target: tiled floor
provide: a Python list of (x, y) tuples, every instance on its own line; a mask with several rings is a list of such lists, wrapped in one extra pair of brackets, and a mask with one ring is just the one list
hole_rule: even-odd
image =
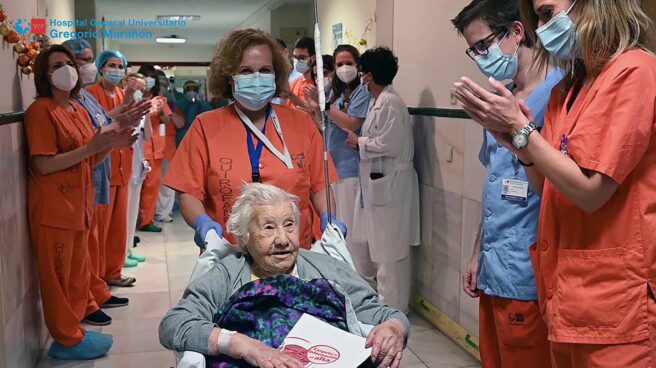
[[(54, 367), (79, 368), (165, 368), (174, 367), (176, 363), (174, 356), (158, 343), (158, 323), (167, 310), (180, 299), (198, 255), (198, 251), (192, 240), (193, 233), (178, 215), (173, 223), (165, 225), (163, 234), (139, 233), (142, 243), (134, 250), (139, 254), (148, 258), (136, 268), (125, 269), (123, 273), (137, 277), (137, 282), (133, 288), (115, 288), (112, 292), (119, 296), (130, 297), (130, 306), (105, 310), (114, 320), (110, 326), (92, 329), (114, 335), (114, 344), (108, 356), (94, 361), (86, 362), (63, 362), (49, 359), (44, 354), (39, 365), (40, 368)], [(404, 368), (414, 368), (479, 367), (479, 363), (463, 350), (421, 318), (411, 314), (410, 319), (413, 325), (413, 331), (401, 365)]]

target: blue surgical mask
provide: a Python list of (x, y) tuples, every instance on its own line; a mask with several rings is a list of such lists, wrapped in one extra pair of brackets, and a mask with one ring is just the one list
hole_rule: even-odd
[(478, 55), (475, 60), (479, 68), (486, 76), (491, 77), (499, 81), (514, 79), (517, 73), (519, 61), (518, 55), (519, 43), (515, 51), (512, 55), (505, 55), (500, 47), (503, 42), (509, 33), (509, 31), (500, 42), (489, 47), (486, 55)]
[(307, 60), (295, 60), (294, 62), (294, 66), (295, 70), (301, 74), (305, 74), (309, 69), (309, 61)]
[(575, 56), (573, 52), (576, 45), (576, 27), (569, 15), (576, 2), (575, 0), (571, 7), (566, 11), (562, 11), (548, 22), (544, 25), (536, 30), (537, 35), (545, 49), (553, 56), (562, 60), (572, 60)]
[(151, 90), (155, 85), (155, 79), (151, 77), (145, 77), (146, 90)]
[(106, 80), (111, 84), (116, 85), (120, 83), (120, 82), (123, 78), (125, 74), (125, 70), (123, 69), (106, 69), (103, 75)]
[(245, 108), (251, 111), (256, 111), (262, 109), (273, 97), (276, 91), (276, 86), (275, 75), (271, 73), (261, 73), (260, 72), (244, 75), (237, 75), (233, 76), (234, 84), (234, 90), (233, 95), (236, 101), (240, 103)]

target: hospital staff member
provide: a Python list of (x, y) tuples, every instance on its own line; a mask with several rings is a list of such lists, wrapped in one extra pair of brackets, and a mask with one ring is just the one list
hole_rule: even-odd
[[(121, 271), (126, 262), (125, 249), (125, 244), (127, 240), (128, 186), (131, 175), (133, 150), (131, 146), (117, 150), (112, 150), (111, 157), (110, 203), (106, 215), (106, 223), (99, 236), (100, 246), (106, 253), (99, 258), (105, 262), (100, 265), (100, 275), (109, 285), (123, 287), (130, 286), (136, 282), (134, 278), (121, 275)], [(127, 60), (119, 50), (106, 50), (100, 54), (96, 60), (96, 65), (102, 80), (85, 88), (101, 105), (112, 116), (123, 111), (132, 100), (133, 95), (142, 83), (133, 78), (127, 78), (127, 88), (123, 89), (118, 85), (124, 80)]]
[[(356, 194), (359, 186), (359, 152), (346, 145), (347, 134), (341, 129), (348, 129), (354, 131), (358, 135), (366, 117), (371, 96), (366, 87), (362, 84), (358, 75), (360, 56), (360, 52), (354, 47), (350, 45), (339, 45), (333, 52), (336, 68), (329, 100), (326, 105), (325, 114), (328, 119), (327, 129), (329, 151), (335, 163), (339, 177), (338, 182), (333, 186), (338, 217), (343, 221), (348, 228), (352, 229), (355, 206), (358, 202)], [(359, 274), (372, 284), (375, 278), (375, 270), (369, 266), (370, 261), (367, 243), (353, 241), (352, 236), (347, 236), (347, 246)], [(317, 115), (319, 106), (314, 102), (312, 106)], [(316, 90), (312, 101), (316, 99)]]
[(647, 50), (652, 27), (638, 0), (593, 0), (585, 1), (557, 0), (522, 0), (520, 4), (528, 27), (540, 40), (540, 58), (545, 66), (549, 55), (569, 72), (560, 90), (555, 90), (547, 110), (542, 134), (536, 132), (529, 109), (499, 83), (490, 82), (497, 94), (490, 93), (464, 77), (457, 91), (466, 109), (475, 119), (505, 142), (528, 167), (527, 173), (534, 191), (542, 196), (538, 241), (531, 249), (541, 309), (548, 327), (552, 361), (554, 367), (650, 367), (656, 363), (656, 302), (653, 289), (656, 281), (656, 158), (656, 57)]
[(305, 111), (309, 111), (309, 106), (307, 105), (306, 86), (316, 86), (316, 82), (312, 76), (312, 69), (316, 62), (316, 53), (314, 39), (307, 37), (302, 37), (297, 40), (292, 53), (293, 65), (294, 70), (301, 75), (292, 81), (290, 85), (290, 92), (288, 102), (289, 107), (301, 109)]
[(37, 256), (42, 301), (46, 325), (54, 340), (48, 352), (49, 357), (60, 359), (92, 359), (105, 355), (112, 345), (112, 336), (84, 330), (79, 321), (100, 310), (90, 291), (90, 269), (87, 243), (94, 205), (93, 167), (104, 159), (112, 148), (133, 144), (130, 128), (119, 128), (117, 124), (94, 128), (84, 107), (76, 102), (82, 85), (75, 62), (75, 57), (65, 46), (54, 45), (40, 52), (35, 62), (35, 85), (38, 97), (25, 112), (25, 127), (29, 151), (28, 208), (31, 241)]
[[(109, 156), (95, 166), (93, 171), (95, 193), (92, 223), (89, 233), (88, 248), (90, 256), (91, 274), (91, 290), (97, 303), (104, 308), (118, 307), (128, 305), (128, 298), (121, 298), (111, 295), (108, 286), (99, 275), (101, 252), (99, 238), (101, 224), (105, 226), (107, 208), (109, 204), (110, 182), (110, 176), (111, 168)], [(80, 92), (80, 98), (76, 101), (86, 109), (94, 128), (112, 124), (114, 121), (121, 126), (128, 127), (138, 124), (140, 117), (148, 111), (150, 105), (147, 101), (141, 104), (134, 104), (123, 113), (117, 115), (116, 119), (112, 119), (108, 112), (103, 108), (89, 92), (82, 88)], [(97, 74), (97, 70), (91, 46), (84, 38), (66, 40), (63, 44), (75, 55), (75, 62), (80, 72), (80, 79), (83, 85), (94, 84)], [(112, 320), (103, 313), (98, 315), (98, 321), (89, 316), (85, 319), (87, 323), (103, 325), (108, 323)]]
[(138, 72), (144, 76), (146, 81), (146, 89), (143, 96), (153, 100), (153, 110), (150, 116), (153, 133), (151, 139), (145, 141), (144, 148), (144, 158), (149, 161), (152, 170), (146, 177), (142, 185), (139, 215), (139, 222), (138, 229), (141, 231), (156, 232), (161, 232), (162, 228), (154, 224), (155, 214), (157, 204), (160, 192), (160, 187), (162, 179), (162, 173), (166, 142), (166, 125), (172, 125), (172, 112), (168, 105), (166, 97), (160, 95), (160, 84), (159, 77), (156, 70), (153, 65), (147, 64), (140, 67)]
[[(547, 328), (540, 314), (533, 270), (529, 255), (529, 248), (536, 240), (541, 199), (530, 189), (524, 168), (512, 152), (500, 145), (491, 133), (485, 131), (479, 157), (486, 170), (483, 194), (483, 215), (469, 267), (463, 275), (462, 285), (466, 294), (474, 298), (480, 297), (479, 310), (479, 332), (481, 360), (484, 367), (550, 367), (550, 346), (547, 337)], [(536, 126), (541, 128), (552, 88), (559, 83), (563, 75), (559, 69), (548, 66), (533, 67), (534, 43), (527, 35), (516, 0), (474, 0), (460, 12), (452, 22), (469, 46), (466, 53), (486, 76), (501, 80), (513, 80), (509, 86), (514, 96), (524, 98), (534, 113)], [(508, 185), (513, 185), (517, 190), (503, 192)]]
[[(302, 223), (301, 246), (308, 249), (311, 244), (312, 217), (310, 203), (321, 213), (327, 212), (326, 189), (322, 148), (322, 139), (309, 114), (270, 103), (271, 99), (288, 91), (288, 66), (275, 40), (267, 33), (252, 28), (232, 31), (221, 43), (211, 64), (209, 86), (212, 94), (236, 101), (231, 105), (199, 115), (187, 133), (172, 162), (164, 183), (179, 192), (181, 212), (186, 222), (196, 230), (195, 242), (203, 249), (206, 232), (213, 228), (221, 235), (234, 202), (241, 192), (243, 182), (261, 182), (277, 186), (299, 197)], [(330, 181), (337, 179), (330, 161)], [(234, 245), (237, 241), (230, 233), (225, 237)]]
[(360, 242), (366, 242), (369, 259), (363, 269), (373, 270), (378, 291), (385, 303), (406, 313), (409, 311), (410, 273), (409, 246), (419, 245), (419, 190), (417, 174), (413, 166), (414, 144), (412, 125), (406, 104), (393, 88), (392, 83), (398, 71), (398, 61), (391, 50), (383, 47), (366, 51), (360, 58), (360, 65), (362, 82), (373, 97), (369, 105), (369, 111), (362, 127), (362, 133), (360, 137), (349, 129), (344, 129), (347, 134), (347, 144), (359, 152), (359, 180), (361, 185), (356, 197), (355, 216), (351, 239)]

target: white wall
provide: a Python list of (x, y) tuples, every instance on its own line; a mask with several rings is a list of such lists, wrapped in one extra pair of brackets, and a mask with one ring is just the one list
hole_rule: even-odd
[(151, 46), (135, 45), (124, 45), (110, 44), (110, 47), (117, 47), (121, 52), (125, 54), (129, 61), (170, 61), (193, 62), (209, 62), (212, 60), (215, 50), (214, 46), (206, 45), (176, 45), (172, 46), (168, 45), (155, 45)]
[(299, 3), (295, 4), (285, 4), (271, 11), (271, 29), (270, 33), (275, 37), (287, 38), (286, 41), (290, 50), (294, 47), (292, 43), (295, 39), (290, 39), (281, 34), (281, 29), (286, 28), (292, 28), (303, 29), (305, 34), (313, 38), (314, 20), (314, 16), (313, 7), (308, 4)]
[[(45, 16), (47, 19), (47, 30), (49, 34), (51, 30), (62, 31), (66, 31), (71, 32), (75, 31), (75, 27), (71, 27), (61, 26), (51, 27), (49, 23), (50, 19), (53, 19), (63, 21), (75, 21), (75, 0), (45, 0), (39, 1), (39, 5), (45, 5)], [(60, 43), (65, 42), (66, 38), (52, 39), (52, 43)]]
[(240, 26), (240, 28), (252, 28), (259, 29), (263, 31), (271, 33), (271, 11), (264, 9), (254, 14), (250, 17), (244, 22)]
[[(320, 30), (322, 35), (322, 54), (331, 54), (334, 50), (333, 46), (332, 25), (342, 23), (343, 37), (343, 43), (352, 44), (362, 51), (376, 45), (376, 23), (373, 24), (373, 29), (365, 35), (368, 45), (367, 47), (361, 46), (355, 43), (355, 39), (360, 39), (364, 31), (368, 19), (375, 20), (376, 6), (376, 0), (318, 0), (318, 5)], [(350, 33), (352, 35), (352, 39), (346, 36)]]
[[(414, 290), (474, 335), (478, 337), (478, 303), (462, 292), (460, 276), (470, 261), (481, 210), (481, 197), (484, 169), (477, 158), (482, 138), (482, 129), (471, 120), (422, 117), (415, 117), (415, 164), (420, 180), (422, 244), (413, 254), (413, 284)], [(464, 75), (482, 83), (484, 79), (473, 61), (465, 55), (466, 43), (457, 34), (450, 21), (470, 0), (393, 0), (393, 26), (382, 22), (389, 17), (379, 17), (378, 27), (391, 27), (394, 51), (399, 59), (400, 69), (394, 84), (409, 106), (458, 108), (462, 106), (451, 104), (451, 93), (454, 82)]]

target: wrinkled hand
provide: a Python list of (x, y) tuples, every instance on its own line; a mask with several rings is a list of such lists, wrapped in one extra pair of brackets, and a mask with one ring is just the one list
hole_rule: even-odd
[(462, 102), (464, 110), (478, 123), (490, 131), (494, 131), (504, 133), (511, 133), (519, 130), (530, 121), (522, 111), (519, 102), (509, 90), (502, 84), (492, 78), (488, 79), (490, 84), (496, 93), (487, 91), (483, 88), (468, 78), (463, 77), (460, 82), (454, 83), (456, 90), (456, 98)]
[[(344, 223), (337, 219), (335, 215), (331, 213), (330, 215), (331, 223), (339, 228), (345, 238), (346, 238), (348, 229), (347, 230), (347, 226)], [(327, 212), (323, 212), (320, 217), (321, 223), (321, 231), (323, 232), (325, 231), (328, 224), (328, 214)]]
[(391, 319), (375, 327), (368, 336), (365, 347), (372, 347), (371, 357), (371, 361), (379, 367), (387, 367), (398, 368), (400, 364), (405, 343), (405, 328), (402, 323), (397, 320)]
[(303, 368), (303, 364), (297, 359), (278, 350), (272, 348), (254, 339), (250, 339), (251, 341), (244, 343), (243, 353), (240, 355), (242, 360), (255, 367), (268, 368)]
[(352, 148), (357, 150), (359, 149), (358, 144), (358, 140), (359, 136), (352, 131), (348, 129), (344, 128), (341, 129), (347, 134), (347, 139), (345, 142), (346, 145)]
[(121, 128), (130, 127), (135, 127), (139, 125), (141, 118), (151, 110), (152, 102), (148, 100), (143, 100), (137, 104), (133, 99), (130, 103), (120, 110), (120, 112), (116, 115), (115, 120)]
[(462, 275), (463, 283), (463, 289), (465, 293), (469, 296), (473, 298), (478, 298), (480, 295), (480, 291), (477, 287), (478, 260), (478, 256), (474, 255), (471, 260), (468, 268), (466, 272)]
[(197, 217), (194, 221), (194, 227), (195, 231), (194, 240), (197, 246), (202, 249), (205, 249), (206, 247), (205, 239), (208, 232), (212, 229), (216, 231), (219, 237), (223, 237), (224, 233), (224, 230), (222, 226), (207, 215), (203, 214)]

